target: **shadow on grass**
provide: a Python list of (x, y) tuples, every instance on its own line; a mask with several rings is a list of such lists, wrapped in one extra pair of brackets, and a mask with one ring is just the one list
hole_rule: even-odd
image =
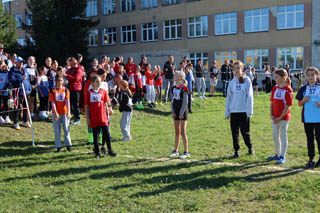
[(147, 107), (143, 108), (145, 109), (135, 109), (135, 111), (138, 111), (146, 113), (151, 114), (162, 116), (167, 116), (171, 115), (171, 111), (167, 110), (169, 111), (163, 111), (159, 110), (156, 108), (151, 109)]

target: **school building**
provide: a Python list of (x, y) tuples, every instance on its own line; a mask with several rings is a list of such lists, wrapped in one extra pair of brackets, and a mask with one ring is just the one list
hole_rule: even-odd
[(163, 65), (169, 54), (173, 55), (178, 63), (184, 56), (188, 56), (193, 62), (202, 57), (205, 67), (210, 66), (212, 60), (217, 60), (220, 66), (225, 59), (238, 59), (255, 66), (259, 71), (264, 63), (273, 66), (283, 66), (288, 62), (293, 70), (299, 70), (312, 64), (312, 50), (313, 46), (317, 45), (317, 41), (313, 41), (312, 30), (313, 23), (312, 18), (313, 10), (316, 10), (315, 4), (319, 7), (319, 1), (305, 0), (271, 0), (265, 1), (255, 0), (139, 0), (89, 0), (85, 15), (94, 19), (101, 19), (98, 28), (90, 30), (89, 41), (89, 51), (92, 57), (99, 57), (103, 55), (114, 57), (121, 55), (126, 58), (132, 55), (138, 64), (141, 56), (147, 56), (150, 63)]

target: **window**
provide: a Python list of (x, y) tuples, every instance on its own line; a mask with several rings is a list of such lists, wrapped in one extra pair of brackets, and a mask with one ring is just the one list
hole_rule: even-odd
[(111, 27), (109, 28), (104, 28), (103, 31), (103, 45), (112, 45), (116, 44), (116, 27)]
[(121, 12), (123, 12), (134, 11), (136, 8), (136, 0), (121, 0)]
[(113, 14), (115, 11), (115, 0), (102, 0), (102, 10), (104, 15), (106, 15)]
[(146, 42), (150, 41), (154, 41), (158, 40), (158, 26), (156, 22), (152, 23), (150, 23), (142, 24), (142, 41)]
[(188, 36), (191, 37), (195, 37), (208, 36), (208, 16), (201, 16), (197, 17), (192, 17), (188, 19)]
[(215, 59), (217, 62), (217, 67), (219, 67), (219, 68), (223, 65), (225, 60), (228, 59), (226, 60), (231, 60), (236, 61), (237, 59), (237, 55), (236, 51), (224, 51), (220, 52), (215, 52)]
[(269, 12), (268, 8), (264, 8), (266, 9), (261, 9), (251, 10), (245, 11), (245, 32), (251, 32), (268, 31), (269, 29)]
[(17, 43), (21, 46), (26, 46), (26, 39), (24, 38), (19, 38), (18, 40), (17, 38)]
[(22, 14), (16, 14), (14, 17), (16, 22), (16, 26), (19, 28), (20, 27), (22, 27)]
[(195, 68), (196, 64), (197, 66), (197, 61), (198, 59), (202, 59), (202, 64), (205, 71), (208, 71), (208, 53), (189, 53), (189, 59)]
[(85, 16), (88, 17), (97, 16), (97, 0), (88, 0), (87, 3), (87, 4), (85, 12)]
[(136, 41), (136, 25), (128, 25), (130, 26), (125, 26), (121, 27), (121, 43), (124, 44), (131, 43), (135, 43)]
[(299, 69), (303, 69), (303, 54), (304, 48), (302, 47), (293, 47), (289, 48), (278, 48), (277, 51), (277, 66), (282, 68), (287, 64), (289, 64), (291, 69), (295, 70)]
[(304, 4), (296, 4), (298, 5), (280, 6), (278, 7), (277, 28), (280, 29), (284, 29), (303, 28), (304, 26)]
[(89, 45), (90, 47), (94, 46), (98, 46), (98, 29), (93, 29), (95, 30), (90, 30), (89, 33)]
[(268, 64), (268, 49), (256, 49), (254, 50), (245, 50), (245, 62), (247, 65), (251, 65), (257, 69), (258, 70), (262, 70), (262, 66)]
[(142, 0), (141, 3), (141, 7), (142, 9), (151, 8), (157, 7), (157, 0)]
[(182, 37), (182, 23), (181, 19), (178, 19), (174, 20), (170, 20), (164, 21), (164, 40), (178, 39)]
[(229, 34), (233, 34), (237, 32), (237, 13), (233, 13), (217, 14), (215, 17), (215, 34), (218, 35)]
[(169, 5), (181, 3), (181, 0), (163, 0), (163, 5)]
[(26, 25), (31, 26), (32, 26), (32, 13), (31, 12), (27, 12), (26, 15)]

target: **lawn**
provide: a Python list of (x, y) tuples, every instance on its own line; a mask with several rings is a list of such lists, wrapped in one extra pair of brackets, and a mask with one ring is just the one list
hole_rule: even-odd
[[(274, 150), (269, 113), (269, 95), (263, 94), (255, 98), (254, 116), (251, 121), (251, 135), (256, 154), (248, 157), (246, 148), (241, 138), (241, 158), (234, 160), (229, 157), (233, 155), (231, 132), (228, 121), (224, 120), (224, 111), (225, 99), (220, 96), (203, 100), (197, 98), (193, 104), (193, 114), (189, 115), (187, 132), (191, 159), (185, 160), (171, 160), (166, 158), (173, 149), (174, 139), (174, 129), (168, 105), (154, 109), (134, 110), (131, 126), (133, 141), (120, 143), (121, 133), (119, 126), (120, 113), (116, 112), (112, 117), (111, 134), (117, 140), (111, 144), (118, 155), (114, 158), (106, 156), (96, 160), (92, 153), (92, 147), (86, 144), (87, 130), (84, 118), (79, 126), (72, 126), (71, 133), (73, 152), (55, 153), (52, 124), (48, 122), (34, 122), (36, 147), (32, 147), (30, 129), (23, 128), (17, 131), (9, 127), (0, 127), (0, 212), (193, 212), (320, 212), (320, 168), (309, 171), (301, 169), (307, 161), (306, 139), (301, 120), (301, 111), (295, 100), (292, 109), (292, 119), (289, 126), (289, 145), (286, 164), (278, 166), (273, 162), (266, 162), (266, 157), (274, 154)], [(179, 152), (183, 152), (182, 145)]]

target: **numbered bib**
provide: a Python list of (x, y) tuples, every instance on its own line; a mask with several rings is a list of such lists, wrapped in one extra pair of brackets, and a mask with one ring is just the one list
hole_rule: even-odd
[(320, 96), (320, 87), (318, 86), (307, 86), (307, 87), (306, 91), (305, 96)]
[(283, 100), (285, 99), (286, 90), (284, 90), (277, 88), (274, 94), (274, 98), (273, 96), (274, 99)]
[(60, 102), (65, 101), (65, 93), (55, 93), (56, 102), (57, 101), (62, 101)]
[(101, 94), (91, 93), (90, 94), (90, 102), (101, 102), (102, 95)]
[(26, 72), (30, 75), (36, 75), (35, 70), (36, 69), (30, 68), (26, 68)]
[(180, 93), (181, 93), (180, 89), (178, 89), (174, 88), (173, 91), (173, 98), (177, 100), (180, 100)]
[(237, 92), (241, 92), (244, 85), (245, 84), (241, 84), (238, 83), (234, 84), (234, 91)]

